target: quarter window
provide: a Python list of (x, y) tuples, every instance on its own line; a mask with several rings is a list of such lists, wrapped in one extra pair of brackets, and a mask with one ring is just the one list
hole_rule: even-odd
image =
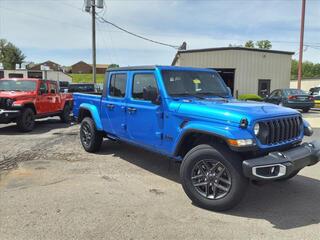
[(146, 90), (150, 89), (154, 89), (157, 90), (157, 87), (156, 80), (153, 74), (135, 74), (134, 77), (133, 82), (132, 97), (135, 99), (143, 100), (147, 100), (146, 97)]
[(127, 78), (126, 74), (113, 74), (111, 77), (109, 87), (109, 95), (111, 96), (118, 97), (122, 98), (125, 97), (126, 87), (127, 82)]

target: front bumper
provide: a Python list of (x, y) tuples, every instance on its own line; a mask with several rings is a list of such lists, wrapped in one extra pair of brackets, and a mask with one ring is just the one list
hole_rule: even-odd
[(315, 103), (314, 105), (314, 102), (295, 102), (289, 101), (283, 104), (286, 108), (287, 107), (295, 109), (310, 108), (314, 107)]
[(0, 109), (0, 123), (7, 123), (11, 122), (15, 119), (20, 116), (20, 110), (8, 110)]
[(299, 170), (307, 166), (315, 165), (320, 159), (320, 141), (317, 140), (310, 143), (304, 143), (296, 147), (286, 151), (280, 152), (272, 152), (265, 156), (247, 160), (243, 161), (242, 166), (244, 175), (250, 179), (255, 180), (274, 180), (288, 177), (294, 172)]

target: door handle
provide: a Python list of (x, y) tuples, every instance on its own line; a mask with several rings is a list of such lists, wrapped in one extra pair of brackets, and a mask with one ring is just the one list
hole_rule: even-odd
[(108, 103), (107, 108), (111, 110), (115, 108), (115, 105), (113, 104), (109, 104)]
[(128, 112), (133, 113), (137, 111), (137, 109), (132, 107), (128, 107)]

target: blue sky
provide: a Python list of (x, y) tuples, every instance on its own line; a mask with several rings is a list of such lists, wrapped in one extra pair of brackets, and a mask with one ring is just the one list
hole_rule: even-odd
[[(213, 0), (209, 1), (195, 0), (181, 0), (177, 1), (165, 0), (105, 0), (107, 8), (100, 15), (124, 28), (153, 39), (175, 45), (179, 45), (185, 40), (188, 45), (188, 49), (214, 47), (223, 47), (232, 44), (243, 44), (247, 40), (270, 39), (273, 44), (273, 49), (298, 52), (301, 4), (301, 0)], [(0, 0), (0, 38), (5, 38), (21, 48), (27, 57), (27, 61), (41, 62), (49, 59), (64, 65), (70, 65), (80, 60), (91, 62), (91, 19), (89, 14), (81, 10), (83, 6), (83, 0)], [(117, 63), (123, 66), (146, 64), (171, 64), (176, 51), (170, 48), (143, 41), (120, 31), (106, 24), (97, 22), (97, 63)], [(307, 0), (305, 34), (305, 41), (309, 46), (304, 47), (304, 59), (315, 62), (320, 62), (320, 0)], [(294, 58), (298, 57), (297, 53)]]

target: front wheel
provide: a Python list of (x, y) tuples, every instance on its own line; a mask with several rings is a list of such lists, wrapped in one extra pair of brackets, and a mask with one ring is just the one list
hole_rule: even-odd
[(16, 123), (20, 131), (24, 132), (28, 132), (32, 131), (35, 125), (35, 115), (34, 111), (30, 108), (24, 108), (23, 110), (22, 108), (21, 114), (17, 119)]
[(192, 201), (195, 204), (203, 208), (218, 211), (222, 211), (230, 209), (239, 203), (243, 197), (249, 181), (242, 175), (242, 162), (239, 156), (229, 150), (226, 146), (218, 144), (212, 146), (210, 145), (203, 144), (197, 146), (190, 150), (184, 158), (181, 166), (180, 173), (182, 181), (182, 185), (185, 192)]
[(80, 130), (80, 138), (82, 145), (85, 150), (86, 151), (91, 153), (99, 151), (100, 148), (103, 140), (103, 134), (96, 129), (94, 121), (89, 117), (87, 117), (82, 120)]
[(304, 113), (308, 113), (310, 109), (311, 108), (306, 108), (302, 109)]

